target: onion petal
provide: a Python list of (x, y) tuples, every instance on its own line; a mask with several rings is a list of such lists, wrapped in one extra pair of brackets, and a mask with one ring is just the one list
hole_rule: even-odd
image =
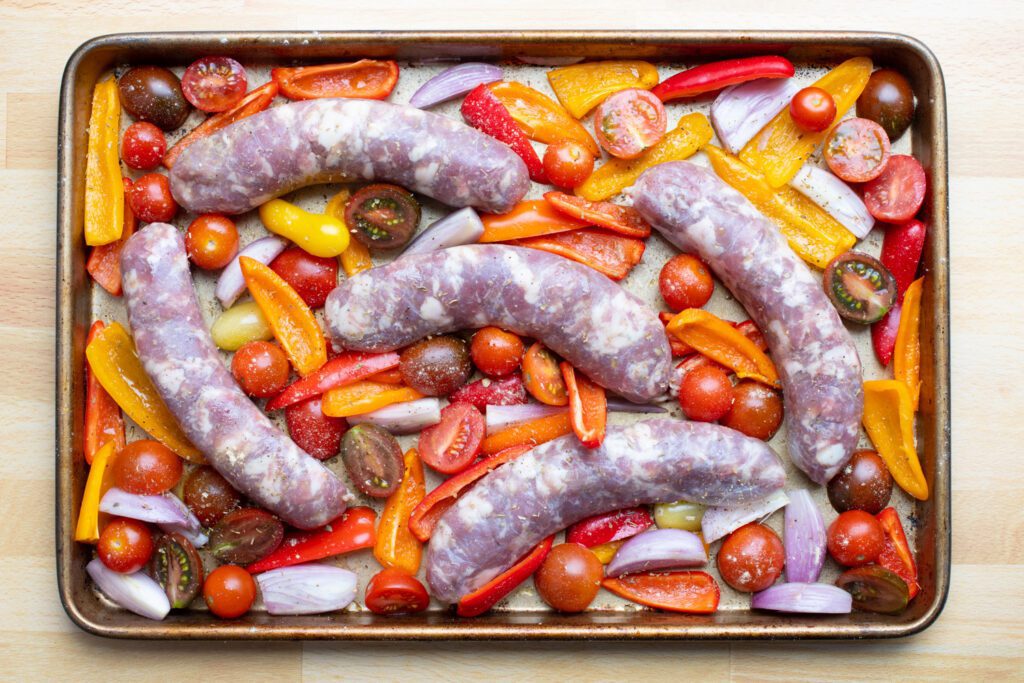
[(454, 212), (430, 225), (407, 246), (402, 255), (421, 254), (455, 246), (477, 243), (484, 233), (484, 227), (478, 215), (472, 208), (467, 207)]
[(104, 565), (100, 559), (95, 558), (86, 565), (86, 571), (97, 585), (102, 593), (121, 607), (141, 616), (156, 620), (162, 620), (169, 612), (171, 607), (167, 595), (157, 582), (142, 571), (126, 574), (115, 572)]
[(350, 570), (325, 564), (305, 564), (268, 571), (255, 576), (268, 613), (272, 615), (298, 615), (315, 614), (344, 609), (355, 599), (358, 576)]
[(517, 424), (566, 412), (567, 408), (563, 406), (551, 406), (538, 403), (528, 403), (516, 405), (487, 405), (485, 413), (486, 431), (488, 435)]
[(606, 569), (606, 576), (612, 578), (627, 574), (668, 569), (702, 566), (707, 563), (707, 554), (702, 540), (694, 533), (680, 529), (666, 528), (645, 531), (627, 540), (618, 550)]
[(503, 76), (502, 69), (496, 65), (477, 62), (466, 62), (449, 68), (428, 80), (414, 93), (409, 102), (412, 107), (425, 108), (468, 93), (479, 85), (501, 80)]
[(711, 119), (718, 138), (730, 152), (736, 154), (773, 118), (788, 105), (799, 87), (792, 79), (759, 79), (724, 89), (716, 98), (711, 107)]
[(705, 542), (710, 543), (722, 538), (736, 529), (746, 524), (766, 517), (787, 504), (789, 499), (785, 491), (778, 490), (759, 500), (737, 506), (723, 507), (719, 506), (707, 508), (702, 519), (702, 530)]
[(812, 499), (808, 489), (799, 489), (789, 492), (790, 500), (785, 509), (784, 533), (785, 567), (787, 581), (796, 582), (814, 582), (818, 580), (825, 560), (827, 544), (825, 523), (821, 511)]
[(254, 259), (265, 265), (269, 263), (285, 249), (288, 243), (285, 239), (274, 236), (268, 236), (252, 242), (242, 249), (223, 270), (216, 284), (215, 295), (225, 309), (230, 307), (246, 288), (245, 281), (241, 271), (239, 258), (243, 256)]
[(346, 419), (351, 425), (364, 423), (376, 425), (387, 431), (397, 435), (410, 434), (439, 423), (441, 418), (441, 408), (439, 399), (431, 397), (390, 405), (368, 413), (352, 416)]
[(667, 412), (664, 407), (647, 404), (639, 404), (614, 396), (608, 396), (606, 401), (607, 403), (607, 410), (610, 412), (631, 413), (646, 414), (663, 413)]
[(159, 524), (187, 525), (189, 521), (188, 516), (188, 508), (176, 497), (172, 494), (147, 495), (133, 494), (113, 486), (106, 492), (100, 502), (99, 511), (109, 514)]
[(833, 585), (821, 583), (804, 583), (794, 582), (774, 585), (752, 596), (751, 605), (752, 609), (761, 609), (779, 612), (819, 614), (843, 614), (850, 613), (852, 609), (852, 596), (844, 590)]
[(791, 186), (816, 204), (859, 238), (865, 238), (874, 225), (874, 219), (857, 193), (842, 180), (827, 170), (818, 167), (810, 163), (805, 163), (790, 182)]

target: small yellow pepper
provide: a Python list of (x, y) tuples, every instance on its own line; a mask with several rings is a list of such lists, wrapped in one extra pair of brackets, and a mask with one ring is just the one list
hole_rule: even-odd
[(864, 409), (862, 422), (872, 442), (889, 469), (896, 483), (914, 498), (925, 500), (929, 497), (928, 485), (917, 456), (914, 438), (914, 411), (907, 385), (898, 380), (873, 380), (864, 383)]
[(322, 410), (324, 414), (333, 417), (347, 417), (368, 413), (390, 405), (419, 399), (425, 396), (411, 387), (396, 387), (395, 385), (371, 381), (362, 381), (327, 391), (322, 397)]
[(702, 309), (690, 308), (675, 315), (665, 328), (667, 332), (703, 355), (734, 371), (739, 378), (749, 378), (777, 388), (780, 384), (777, 370), (770, 358), (752, 341), (732, 325), (709, 312)]
[(402, 481), (398, 488), (387, 500), (381, 515), (374, 551), (375, 558), (384, 566), (403, 570), (412, 575), (418, 572), (422, 556), (422, 544), (412, 533), (409, 528), (409, 520), (413, 510), (425, 496), (425, 488), (423, 467), (416, 449), (410, 449), (404, 456), (405, 467)]
[(118, 142), (119, 138), (120, 106), (116, 80), (112, 76), (94, 87), (89, 125), (86, 164), (86, 180), (84, 210), (84, 228), (85, 240), (88, 245), (96, 246), (115, 242), (121, 237), (124, 220), (124, 189), (120, 167)]
[(567, 66), (549, 71), (547, 75), (549, 82), (559, 101), (573, 116), (579, 119), (613, 93), (629, 88), (652, 89), (659, 81), (659, 76), (656, 68), (652, 64), (642, 61), (600, 61)]
[(913, 282), (905, 292), (900, 314), (900, 320), (894, 350), (893, 363), (894, 377), (907, 385), (914, 411), (918, 410), (920, 394), (920, 324), (921, 302), (924, 276)]
[(528, 138), (547, 144), (568, 140), (579, 143), (594, 155), (599, 157), (600, 151), (591, 134), (559, 104), (542, 93), (521, 83), (508, 81), (498, 81), (487, 86), (490, 90), (506, 108)]
[[(373, 267), (369, 249), (358, 240), (350, 239), (348, 247), (340, 254), (340, 262), (348, 278)], [(344, 223), (345, 208), (350, 196), (348, 189), (343, 189), (329, 200), (324, 213), (333, 217)]]
[(597, 545), (588, 549), (598, 558), (602, 565), (609, 564), (618, 550), (626, 541), (626, 539), (615, 541)]
[(329, 258), (338, 256), (344, 252), (349, 245), (350, 235), (345, 223), (332, 215), (310, 213), (295, 205), (280, 199), (273, 199), (259, 206), (260, 218), (267, 230), (291, 240), (308, 253), (318, 257)]
[(97, 543), (102, 527), (99, 509), (99, 504), (103, 496), (113, 483), (113, 462), (117, 454), (114, 441), (108, 441), (94, 456), (85, 485), (74, 537), (76, 541), (87, 543)]

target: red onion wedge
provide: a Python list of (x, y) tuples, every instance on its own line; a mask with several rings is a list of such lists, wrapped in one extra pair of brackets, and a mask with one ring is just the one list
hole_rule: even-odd
[(859, 238), (867, 237), (875, 222), (859, 195), (842, 180), (830, 172), (810, 163), (805, 163), (790, 182), (791, 186), (816, 204)]
[(784, 583), (772, 586), (765, 590), (753, 595), (751, 602), (751, 608), (780, 612), (818, 614), (846, 614), (852, 611), (852, 596), (844, 590), (833, 585), (821, 583)]
[(606, 400), (608, 412), (647, 414), (664, 413), (668, 411), (663, 407), (647, 404), (639, 404), (614, 396), (608, 396)]
[(287, 240), (274, 236), (268, 236), (252, 242), (242, 249), (223, 270), (216, 284), (215, 294), (222, 306), (226, 309), (232, 305), (245, 289), (246, 285), (241, 271), (239, 258), (243, 256), (251, 258), (267, 265), (283, 251), (288, 244)]
[(494, 82), (502, 79), (503, 75), (502, 69), (496, 65), (476, 62), (467, 62), (446, 69), (426, 82), (414, 93), (409, 102), (412, 107), (425, 108), (465, 94), (471, 91), (479, 85)]
[(694, 533), (678, 529), (667, 528), (649, 530), (632, 537), (620, 547), (607, 567), (605, 575), (613, 578), (626, 574), (702, 566), (707, 563), (707, 554), (702, 540)]
[(106, 492), (100, 502), (99, 511), (109, 514), (159, 524), (187, 525), (188, 521), (188, 509), (180, 499), (169, 493), (154, 495), (143, 495), (129, 493), (114, 486)]
[(785, 567), (787, 582), (814, 582), (818, 580), (826, 557), (826, 528), (821, 511), (814, 502), (808, 490), (800, 489), (789, 492), (790, 500), (785, 509), (784, 533)]
[(272, 615), (299, 615), (316, 614), (344, 609), (355, 599), (357, 584), (357, 575), (350, 570), (325, 564), (307, 564), (268, 571), (255, 576), (268, 613)]
[(484, 227), (478, 215), (472, 208), (467, 207), (454, 212), (430, 225), (408, 245), (402, 255), (419, 254), (462, 245), (477, 243), (483, 235)]
[(393, 434), (400, 435), (415, 433), (425, 428), (439, 423), (441, 410), (440, 400), (436, 398), (424, 398), (416, 400), (390, 405), (372, 412), (346, 418), (350, 425), (366, 423), (375, 425)]
[(711, 119), (718, 138), (729, 151), (736, 154), (773, 118), (781, 111), (789, 105), (793, 95), (801, 88), (791, 79), (760, 79), (727, 88), (720, 93), (711, 106)]
[(563, 406), (551, 406), (538, 403), (528, 403), (519, 405), (487, 405), (485, 413), (486, 431), (488, 435), (517, 424), (566, 412), (567, 408)]
[(710, 543), (724, 537), (736, 529), (753, 521), (765, 518), (788, 503), (789, 499), (785, 491), (779, 490), (759, 500), (737, 506), (727, 507), (707, 507), (702, 520), (702, 530), (705, 542)]
[(102, 593), (122, 608), (149, 619), (160, 620), (164, 619), (171, 609), (168, 597), (158, 583), (142, 571), (129, 574), (118, 573), (106, 567), (99, 558), (95, 558), (87, 564), (86, 570)]

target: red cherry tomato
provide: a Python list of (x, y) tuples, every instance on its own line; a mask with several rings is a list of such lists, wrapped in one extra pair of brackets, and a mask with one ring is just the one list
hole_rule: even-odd
[(200, 268), (207, 270), (219, 269), (228, 265), (238, 252), (239, 236), (234, 222), (228, 217), (217, 214), (206, 214), (198, 217), (190, 224), (185, 236), (186, 251), (191, 261)]
[(183, 500), (204, 526), (211, 527), (227, 514), (238, 507), (242, 501), (241, 495), (234, 489), (226, 479), (210, 466), (202, 466), (193, 470), (187, 478), (183, 487)]
[(509, 374), (518, 369), (525, 351), (525, 347), (522, 340), (519, 336), (496, 327), (481, 328), (473, 337), (470, 346), (470, 354), (473, 362), (480, 371), (486, 375), (493, 377), (501, 377)]
[(270, 267), (296, 291), (309, 307), (316, 309), (323, 306), (329, 294), (337, 285), (337, 281), (339, 262), (337, 258), (324, 258), (311, 255), (296, 245), (285, 250), (270, 263)]
[(137, 179), (128, 191), (128, 202), (133, 213), (142, 222), (167, 222), (173, 219), (179, 207), (171, 194), (167, 176), (159, 173), (148, 173)]
[(774, 435), (781, 423), (784, 415), (783, 401), (780, 393), (755, 380), (741, 380), (733, 389), (734, 400), (729, 412), (721, 419), (721, 424), (754, 438), (768, 440)]
[(286, 424), (289, 434), (299, 447), (319, 460), (329, 459), (339, 454), (343, 435), (348, 430), (348, 422), (343, 418), (337, 418), (323, 415), (321, 397), (315, 397), (290, 406), (285, 409)]
[(545, 151), (543, 158), (543, 166), (549, 180), (552, 184), (562, 188), (571, 189), (580, 184), (589, 177), (593, 170), (595, 161), (594, 155), (582, 145), (576, 142), (566, 140), (549, 145)]
[(872, 515), (862, 510), (851, 510), (841, 513), (831, 524), (827, 532), (827, 544), (830, 555), (841, 565), (852, 567), (860, 566), (873, 562), (885, 547), (885, 533), (879, 521)]
[(367, 586), (364, 603), (369, 610), (380, 615), (409, 614), (424, 611), (429, 605), (429, 596), (425, 588), (416, 578), (401, 570), (393, 568), (386, 568), (372, 577)]
[(601, 147), (613, 156), (624, 159), (635, 158), (654, 145), (663, 137), (667, 126), (667, 120), (664, 106), (659, 98), (647, 91), (638, 89), (626, 89), (613, 94), (598, 106), (594, 116), (596, 138)]
[(805, 130), (813, 132), (820, 132), (826, 130), (833, 122), (836, 116), (837, 108), (834, 100), (830, 93), (820, 88), (812, 86), (801, 89), (795, 94), (790, 103), (790, 113), (794, 123)]
[(237, 61), (228, 57), (215, 56), (200, 58), (187, 67), (182, 77), (181, 88), (186, 99), (195, 107), (206, 112), (223, 112), (237, 104), (244, 96), (247, 89), (247, 79), (244, 67)]
[(780, 576), (784, 565), (784, 548), (779, 536), (770, 528), (762, 524), (750, 523), (738, 529), (727, 537), (718, 553), (717, 560), (718, 569), (723, 579), (733, 588), (742, 592), (755, 592), (763, 590), (772, 585)]
[(159, 165), (167, 149), (167, 143), (164, 133), (158, 127), (151, 123), (139, 121), (132, 124), (125, 131), (122, 141), (121, 153), (123, 162), (129, 167), (138, 170), (152, 170)]
[(424, 429), (420, 434), (418, 446), (420, 456), (424, 462), (437, 471), (446, 474), (454, 474), (463, 470), (471, 464), (480, 452), (485, 431), (485, 423), (483, 415), (472, 405), (461, 403), (447, 405), (441, 412), (441, 421), (436, 425)]
[(161, 443), (153, 440), (139, 440), (126, 445), (114, 462), (114, 480), (117, 487), (131, 493), (149, 495), (162, 493), (174, 487), (180, 479), (183, 471), (183, 464), (181, 458)]
[(567, 542), (554, 547), (546, 557), (533, 578), (536, 589), (542, 600), (557, 611), (568, 613), (581, 612), (587, 608), (596, 596), (599, 590), (603, 573), (602, 564), (595, 554), (580, 544)]
[(153, 552), (154, 545), (151, 531), (145, 523), (134, 519), (116, 518), (108, 524), (100, 535), (97, 547), (97, 553), (103, 564), (113, 571), (121, 573), (132, 573), (139, 570), (148, 563)]
[(720, 419), (728, 413), (733, 403), (733, 387), (726, 373), (717, 366), (704, 366), (692, 370), (685, 375), (680, 385), (679, 401), (683, 411), (688, 419), (696, 421), (712, 422)]
[(709, 271), (702, 261), (689, 254), (682, 253), (676, 255), (666, 262), (659, 275), (659, 286), (662, 296), (669, 308), (676, 312), (689, 308), (700, 308), (708, 302), (714, 290), (714, 283)]
[(212, 613), (223, 619), (231, 619), (239, 617), (246, 613), (252, 605), (256, 596), (256, 587), (254, 579), (245, 569), (235, 565), (222, 565), (208, 575), (203, 585), (203, 593), (205, 602)]
[(286, 355), (276, 344), (264, 341), (252, 341), (245, 344), (236, 351), (231, 364), (232, 373), (242, 389), (251, 397), (266, 398), (276, 394), (283, 390), (287, 384), (290, 368)]
[(883, 171), (890, 158), (890, 141), (885, 131), (879, 124), (864, 118), (844, 119), (829, 133), (825, 141), (823, 153), (827, 164), (834, 174), (845, 181), (856, 183), (869, 181), (879, 176)]
[(923, 203), (927, 187), (927, 179), (924, 169), (914, 157), (907, 155), (893, 155), (880, 175), (865, 185), (863, 198), (866, 206), (873, 217), (879, 220), (891, 223), (899, 223), (913, 218)]

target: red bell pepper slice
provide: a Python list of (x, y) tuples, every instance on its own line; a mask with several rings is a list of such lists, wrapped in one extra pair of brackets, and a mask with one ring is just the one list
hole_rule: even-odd
[(588, 548), (631, 537), (653, 526), (654, 520), (648, 508), (643, 506), (639, 506), (595, 515), (584, 519), (570, 526), (566, 533), (566, 542), (573, 543), (578, 543)]
[[(114, 454), (119, 453), (124, 447), (126, 442), (124, 421), (120, 407), (103, 387), (93, 373), (86, 361), (85, 368), (86, 398), (83, 452), (87, 463), (91, 465), (94, 455), (109, 441), (114, 441)], [(86, 341), (86, 347), (105, 326), (102, 321), (96, 321), (91, 326)]]
[(450, 403), (468, 403), (485, 412), (487, 405), (519, 405), (526, 404), (528, 400), (521, 376), (516, 373), (505, 378), (497, 379), (482, 379), (465, 385), (454, 392), (449, 398)]
[(295, 381), (267, 403), (265, 407), (266, 413), (284, 408), (322, 394), (329, 390), (348, 385), (398, 366), (400, 358), (397, 353), (389, 353), (373, 354), (357, 352), (350, 352), (340, 354), (312, 373)]
[(889, 226), (885, 233), (880, 257), (880, 261), (890, 270), (897, 282), (897, 299), (894, 305), (882, 319), (872, 325), (872, 341), (876, 356), (883, 366), (888, 366), (893, 356), (899, 324), (902, 300), (907, 289), (914, 280), (917, 272), (923, 250), (926, 233), (926, 226), (916, 219), (899, 225)]
[(462, 597), (457, 606), (456, 613), (463, 617), (475, 617), (489, 610), (500, 600), (509, 594), (529, 577), (536, 572), (550, 551), (554, 540), (554, 535), (548, 537), (514, 565), (477, 590)]
[(700, 571), (679, 571), (664, 573), (635, 574), (614, 578), (607, 578), (602, 581), (602, 586), (617, 595), (646, 606), (667, 611), (697, 614), (711, 614), (717, 610), (720, 599), (720, 590), (716, 581), (710, 574)]
[(180, 154), (191, 144), (240, 120), (267, 109), (278, 93), (279, 88), (277, 82), (271, 81), (247, 93), (233, 108), (209, 117), (186, 135), (167, 151), (162, 161), (163, 165), (168, 169), (172, 168)]
[(664, 102), (679, 98), (690, 97), (724, 88), (728, 86), (762, 78), (791, 78), (795, 72), (794, 66), (789, 60), (779, 56), (760, 56), (727, 60), (705, 64), (677, 73), (655, 86), (651, 92)]
[(128, 192), (133, 184), (129, 178), (123, 178), (123, 182), (125, 194), (123, 227), (121, 237), (116, 241), (106, 244), (97, 246), (92, 249), (86, 265), (86, 269), (94, 280), (109, 293), (113, 296), (121, 296), (122, 292), (120, 261), (121, 252), (126, 242), (136, 229), (137, 221), (128, 203)]
[(350, 508), (339, 518), (318, 530), (297, 532), (287, 535), (277, 550), (260, 560), (247, 566), (246, 570), (252, 574), (314, 561), (373, 546), (376, 542), (376, 532), (375, 528), (376, 514), (371, 508), (359, 506)]
[(605, 436), (607, 417), (607, 403), (605, 390), (581, 373), (577, 373), (571, 364), (562, 361), (560, 367), (568, 392), (570, 421), (574, 432), (584, 447), (595, 448), (601, 445)]
[(566, 215), (629, 237), (646, 238), (651, 235), (651, 228), (636, 209), (603, 201), (589, 201), (581, 197), (556, 191), (544, 193), (544, 199), (558, 211)]
[(595, 229), (581, 229), (569, 232), (512, 241), (509, 244), (537, 249), (557, 254), (588, 266), (615, 280), (621, 280), (641, 261), (646, 245), (642, 240), (622, 236)]
[(765, 338), (760, 330), (752, 320), (747, 320), (739, 322), (733, 323), (734, 327), (755, 344), (761, 351), (768, 352), (768, 346)]
[(876, 515), (886, 535), (886, 540), (882, 551), (877, 560), (878, 564), (895, 573), (905, 581), (908, 587), (909, 599), (915, 597), (920, 590), (917, 567), (897, 512), (893, 507), (888, 507)]
[(337, 97), (384, 100), (393, 90), (399, 77), (399, 68), (397, 62), (364, 59), (356, 62), (289, 68), (276, 68), (271, 71), (271, 78), (280, 88), (281, 94), (291, 100), (300, 100)]
[(539, 183), (549, 183), (541, 160), (525, 135), (508, 110), (485, 84), (481, 84), (468, 94), (461, 105), (462, 116), (470, 125), (506, 144), (525, 162), (531, 179)]

